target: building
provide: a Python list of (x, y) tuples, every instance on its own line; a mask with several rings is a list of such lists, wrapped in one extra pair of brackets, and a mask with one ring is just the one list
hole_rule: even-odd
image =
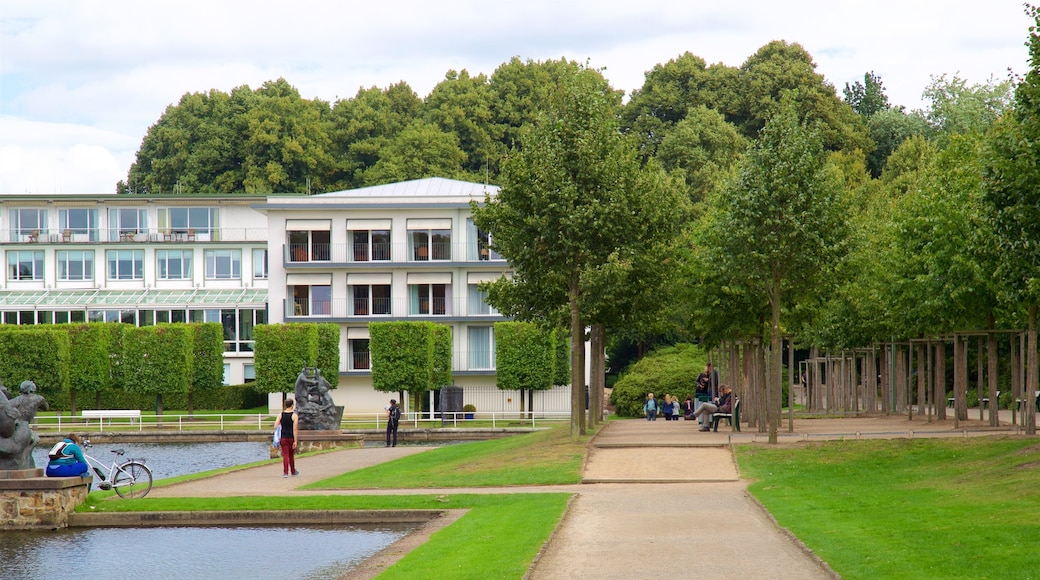
[[(509, 274), (509, 264), (490, 249), (490, 236), (473, 225), (469, 205), (496, 193), (498, 187), (437, 177), (317, 195), (67, 196), (45, 198), (33, 195), (0, 196), (0, 227), (7, 273), (0, 287), (0, 316), (6, 324), (40, 324), (93, 321), (120, 321), (143, 326), (161, 322), (222, 322), (225, 333), (225, 383), (236, 384), (254, 379), (252, 330), (256, 324), (291, 322), (333, 322), (341, 326), (339, 384), (332, 397), (350, 413), (380, 412), (389, 396), (372, 389), (367, 324), (373, 321), (432, 321), (452, 326), (454, 384), (464, 388), (464, 399), (482, 411), (521, 411), (519, 392), (496, 389), (494, 323), (506, 319), (488, 305), (477, 284)], [(569, 410), (569, 387), (536, 393), (535, 409), (549, 413)], [(272, 413), (281, 409), (281, 394), (268, 397)], [(434, 392), (420, 410), (437, 409)]]
[(220, 322), (225, 328), (225, 384), (237, 384), (253, 379), (253, 326), (267, 322), (268, 232), (265, 216), (251, 206), (264, 201), (264, 197), (248, 196), (9, 195), (0, 197), (0, 226), (5, 274), (0, 282), (0, 319), (5, 324), (48, 324), (96, 321), (118, 321), (142, 326), (165, 322)]

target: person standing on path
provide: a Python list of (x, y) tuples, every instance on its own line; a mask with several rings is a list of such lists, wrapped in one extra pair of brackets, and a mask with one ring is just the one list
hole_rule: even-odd
[(279, 442), (283, 463), (283, 477), (289, 477), (290, 473), (294, 476), (300, 475), (295, 466), (295, 453), (298, 443), (299, 418), (294, 408), (294, 400), (290, 398), (286, 400), (283, 404), (284, 409), (279, 418), (279, 424), (281, 427), (281, 436)]
[(387, 412), (386, 445), (386, 447), (396, 447), (397, 439), (397, 434), (401, 413), (400, 407), (398, 407), (395, 400), (391, 399)]
[(646, 417), (647, 421), (655, 421), (657, 412), (657, 403), (652, 392), (647, 394), (647, 399), (644, 405), (643, 410)]

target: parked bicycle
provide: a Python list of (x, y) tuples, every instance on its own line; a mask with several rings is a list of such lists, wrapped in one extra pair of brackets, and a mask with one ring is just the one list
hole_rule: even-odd
[(101, 470), (106, 466), (99, 460), (86, 453), (85, 449), (91, 447), (90, 441), (84, 441), (84, 456), (93, 471), (99, 479), (98, 488), (102, 490), (114, 489), (119, 496), (125, 498), (140, 498), (146, 496), (151, 489), (153, 479), (151, 471), (144, 463), (145, 459), (128, 459), (120, 464), (120, 458), (125, 455), (125, 450), (121, 448), (111, 450), (116, 456), (108, 470), (108, 476)]

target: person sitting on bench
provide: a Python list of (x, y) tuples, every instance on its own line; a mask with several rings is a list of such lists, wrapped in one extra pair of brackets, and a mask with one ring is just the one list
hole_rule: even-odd
[(703, 432), (710, 430), (712, 421), (712, 414), (718, 412), (729, 413), (732, 409), (732, 393), (731, 388), (724, 384), (720, 386), (720, 396), (715, 398), (714, 402), (706, 402), (701, 404), (694, 413), (701, 425), (699, 430)]

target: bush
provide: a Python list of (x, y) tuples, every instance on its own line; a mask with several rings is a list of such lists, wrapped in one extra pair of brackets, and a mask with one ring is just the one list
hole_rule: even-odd
[(610, 399), (611, 404), (615, 407), (617, 415), (623, 417), (635, 417), (642, 416), (642, 409), (648, 392), (653, 392), (660, 400), (666, 393), (678, 397), (680, 401), (694, 394), (696, 378), (704, 369), (706, 362), (706, 355), (698, 345), (680, 344), (655, 350), (623, 372), (614, 386)]
[(476, 407), (472, 404), (465, 404), (463, 407), (463, 412), (470, 413), (474, 412), (476, 411)]

